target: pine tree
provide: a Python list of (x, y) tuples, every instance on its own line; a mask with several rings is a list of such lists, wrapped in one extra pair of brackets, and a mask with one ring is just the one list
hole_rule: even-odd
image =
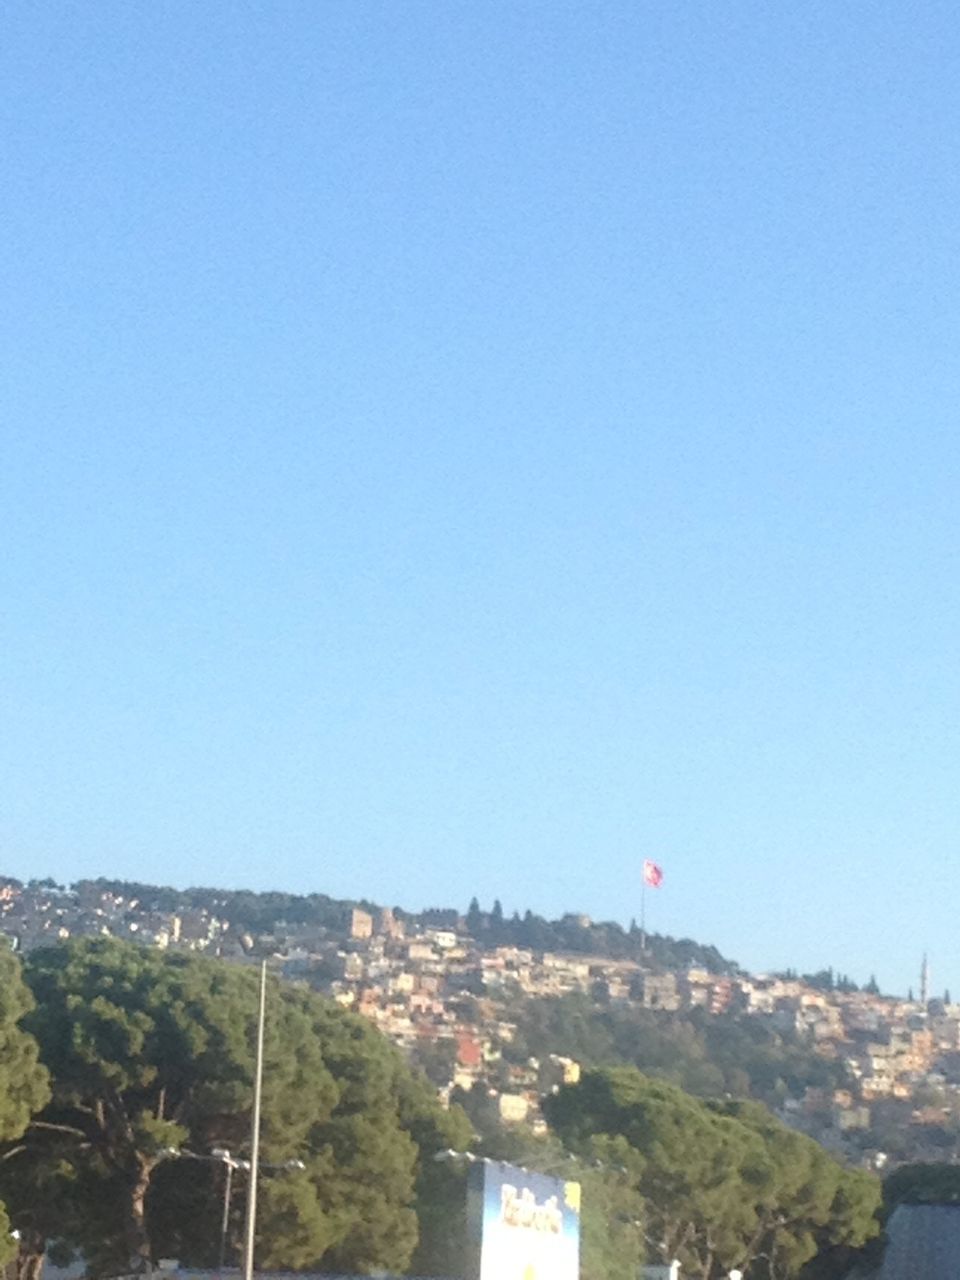
[[(0, 1140), (20, 1139), (34, 1114), (50, 1100), (48, 1073), (39, 1060), (39, 1048), (35, 1039), (24, 1030), (22, 1023), (33, 1007), (33, 998), (24, 983), (19, 959), (11, 953), (4, 940), (0, 945)], [(0, 1202), (0, 1262), (6, 1263), (16, 1251), (5, 1206)], [(0, 1162), (0, 1170), (8, 1170), (15, 1185), (24, 1161), (17, 1159), (25, 1149), (25, 1142), (7, 1150)], [(8, 1188), (3, 1186), (4, 1199), (9, 1202)]]
[(475, 896), (471, 898), (466, 917), (466, 922), (467, 928), (471, 935), (476, 935), (483, 923), (483, 914), (480, 908), (478, 898)]
[[(151, 1256), (175, 1256), (208, 1267), (217, 1255), (209, 1222), (217, 1215), (221, 1170), (211, 1163), (171, 1158), (171, 1152), (243, 1149), (249, 1126), (257, 989), (253, 972), (205, 958), (144, 950), (113, 939), (82, 939), (31, 953), (24, 974), (37, 1003), (25, 1022), (39, 1042), (41, 1060), (51, 1073), (53, 1098), (39, 1118), (46, 1145), (25, 1151), (26, 1165), (19, 1171), (0, 1161), (0, 1189), (11, 1210), (12, 1226), (83, 1252), (94, 1274), (149, 1270)], [(395, 1049), (367, 1023), (306, 991), (272, 985), (267, 1008), (263, 1151), (267, 1164), (298, 1158), (303, 1168), (263, 1182), (259, 1250), (265, 1268), (370, 1273), (405, 1269), (416, 1245), (418, 1184), (435, 1151), (460, 1144), (425, 1081), (412, 1074)], [(236, 1238), (242, 1198), (238, 1197), (231, 1233)]]

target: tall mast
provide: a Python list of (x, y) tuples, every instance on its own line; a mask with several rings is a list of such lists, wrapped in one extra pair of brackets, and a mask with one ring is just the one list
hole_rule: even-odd
[(251, 1129), (251, 1153), (243, 1266), (243, 1280), (253, 1280), (259, 1163), (262, 1081), (263, 1077), (267, 968), (267, 962), (265, 958), (261, 963), (260, 978), (253, 1102)]

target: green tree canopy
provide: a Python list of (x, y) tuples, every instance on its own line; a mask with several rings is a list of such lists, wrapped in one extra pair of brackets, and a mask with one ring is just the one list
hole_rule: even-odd
[[(47, 1187), (46, 1203), (60, 1203), (63, 1241), (82, 1252), (95, 1272), (147, 1266), (152, 1256), (175, 1256), (192, 1265), (216, 1262), (222, 1166), (209, 1160), (174, 1157), (205, 1156), (218, 1146), (242, 1154), (248, 1141), (257, 1001), (254, 972), (200, 957), (151, 951), (100, 938), (33, 953), (26, 973), (38, 1005), (29, 1020), (53, 1079), (53, 1098), (43, 1114), (39, 1142), (30, 1152), (33, 1179)], [(265, 1165), (303, 1160), (304, 1171), (263, 1177), (257, 1256), (264, 1266), (288, 1268), (331, 1266), (360, 1270), (405, 1266), (417, 1242), (417, 1181), (428, 1150), (462, 1140), (462, 1117), (444, 1115), (426, 1083), (415, 1078), (392, 1047), (366, 1023), (308, 992), (271, 984), (266, 1029), (262, 1151)], [(246, 1189), (240, 1184), (233, 1208), (241, 1216)], [(33, 1224), (52, 1234), (51, 1222)]]
[(785, 1096), (802, 1097), (807, 1087), (841, 1087), (847, 1080), (841, 1063), (825, 1060), (796, 1034), (776, 1031), (758, 1019), (730, 1013), (715, 1017), (698, 1010), (676, 1013), (632, 1007), (601, 1007), (581, 992), (557, 997), (518, 999), (510, 1012), (518, 1025), (514, 1042), (503, 1047), (509, 1061), (524, 1062), (532, 1055), (542, 1059), (552, 1053), (570, 1055), (590, 1068), (633, 1064), (646, 1074), (660, 1076), (701, 1097), (732, 1096), (754, 1098), (773, 1106)]
[[(47, 1072), (40, 1063), (38, 1045), (22, 1024), (33, 1006), (32, 997), (22, 978), (20, 963), (5, 944), (0, 944), (0, 1141), (7, 1144), (0, 1158), (0, 1170), (20, 1155), (19, 1144), (11, 1146), (11, 1142), (21, 1139), (34, 1113), (40, 1110), (50, 1098)], [(10, 1224), (4, 1206), (0, 1203), (0, 1262), (7, 1262), (17, 1252), (10, 1234)]]
[(649, 1079), (630, 1067), (587, 1072), (579, 1084), (565, 1087), (544, 1104), (548, 1119), (570, 1149), (608, 1164), (619, 1163), (644, 1199), (647, 1234), (665, 1260), (679, 1258), (688, 1274), (708, 1279), (737, 1266), (755, 1280), (790, 1280), (819, 1250), (841, 1244), (855, 1248), (877, 1231), (874, 1214), (880, 1193), (875, 1179), (843, 1169), (811, 1140), (787, 1130), (757, 1104), (707, 1105), (664, 1081)]
[(39, 1060), (39, 1046), (24, 1024), (34, 1005), (33, 997), (23, 980), (20, 962), (4, 942), (0, 942), (0, 1140), (19, 1139), (25, 1131), (32, 1116), (49, 1100), (49, 1083), (47, 1073)]

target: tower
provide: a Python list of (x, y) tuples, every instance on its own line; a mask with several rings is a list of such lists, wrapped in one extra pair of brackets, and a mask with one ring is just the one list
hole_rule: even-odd
[(929, 967), (927, 954), (924, 953), (921, 967), (920, 986), (920, 1002), (924, 1007), (927, 1005), (929, 997)]

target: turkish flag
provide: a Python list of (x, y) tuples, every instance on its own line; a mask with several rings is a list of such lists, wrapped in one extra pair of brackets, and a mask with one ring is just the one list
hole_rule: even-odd
[(653, 861), (645, 860), (643, 864), (643, 879), (645, 884), (653, 888), (658, 888), (662, 885), (663, 879), (663, 871), (661, 867)]

